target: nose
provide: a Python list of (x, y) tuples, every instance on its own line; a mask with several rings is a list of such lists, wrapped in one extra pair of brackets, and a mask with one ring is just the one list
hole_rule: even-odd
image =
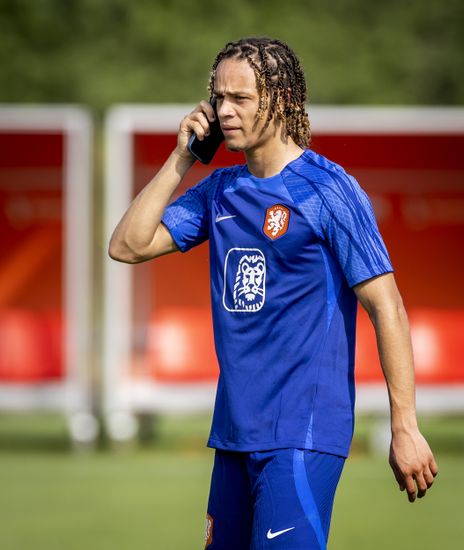
[(217, 112), (220, 119), (229, 118), (234, 115), (233, 107), (231, 102), (226, 99), (222, 99), (217, 101)]

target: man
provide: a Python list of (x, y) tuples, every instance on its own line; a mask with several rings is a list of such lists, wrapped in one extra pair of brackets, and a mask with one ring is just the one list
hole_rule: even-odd
[(156, 176), (133, 201), (113, 233), (109, 251), (111, 258), (128, 263), (142, 262), (178, 250), (185, 252), (209, 238), (214, 334), (220, 372), (213, 421), (208, 446), (216, 448), (207, 515), (206, 547), (210, 550), (274, 548), (311, 549), (326, 548), (335, 491), (348, 453), (353, 431), (354, 389), (354, 348), (357, 298), (368, 312), (376, 332), (379, 353), (389, 392), (392, 434), (390, 464), (401, 490), (407, 490), (410, 503), (426, 494), (439, 470), (428, 444), (419, 431), (416, 420), (413, 357), (407, 317), (393, 275), (393, 270), (367, 195), (340, 166), (308, 149), (311, 133), (305, 108), (306, 88), (303, 72), (293, 51), (281, 41), (264, 38), (249, 38), (227, 44), (214, 61), (209, 86), (210, 97), (217, 97), (217, 113), (228, 150), (244, 152), (246, 164), (216, 170), (168, 206), (169, 199), (194, 161), (186, 146), (192, 131), (203, 140), (215, 115), (209, 103), (204, 101), (180, 123), (177, 146)]

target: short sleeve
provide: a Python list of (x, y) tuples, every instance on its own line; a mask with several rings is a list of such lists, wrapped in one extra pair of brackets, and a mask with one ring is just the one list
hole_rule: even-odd
[(209, 199), (213, 188), (215, 184), (215, 171), (179, 197), (175, 201), (168, 205), (161, 219), (171, 234), (176, 244), (181, 252), (186, 252), (190, 249), (202, 243), (209, 238), (209, 214), (211, 201)]
[(334, 178), (334, 184), (328, 187), (323, 201), (322, 212), (323, 232), (326, 238), (328, 246), (340, 265), (350, 287), (378, 275), (394, 271), (385, 245), (379, 230), (371, 203), (368, 196), (353, 177), (345, 173), (338, 173)]

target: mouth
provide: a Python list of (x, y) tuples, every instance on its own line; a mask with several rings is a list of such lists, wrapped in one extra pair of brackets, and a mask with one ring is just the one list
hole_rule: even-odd
[(222, 132), (225, 134), (229, 134), (235, 132), (239, 130), (239, 128), (235, 127), (222, 127)]

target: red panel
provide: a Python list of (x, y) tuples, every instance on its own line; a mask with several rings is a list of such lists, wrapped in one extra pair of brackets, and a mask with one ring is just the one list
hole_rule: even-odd
[(65, 135), (56, 133), (41, 133), (33, 132), (0, 132), (0, 227), (2, 238), (0, 249), (0, 383), (23, 381), (37, 382), (62, 377), (64, 368), (61, 345), (62, 271), (62, 220), (64, 173), (63, 164)]
[(206, 380), (218, 377), (218, 366), (214, 351), (214, 342), (210, 309), (200, 308), (174, 307), (172, 308), (159, 308), (152, 319), (148, 339), (148, 363), (151, 375), (161, 381), (175, 382), (180, 381)]
[(10, 382), (33, 383), (59, 379), (63, 376), (62, 353), (62, 325), (60, 312), (52, 312), (40, 313), (29, 310), (13, 309), (2, 309), (0, 313), (0, 380)]
[(463, 169), (464, 135), (407, 135), (403, 134), (395, 135), (348, 135), (320, 135), (314, 137), (312, 147), (315, 151), (332, 159), (347, 169), (363, 168), (388, 169), (401, 169), (442, 170)]
[[(464, 310), (456, 310), (412, 309), (408, 314), (411, 328), (416, 378), (416, 382), (422, 384), (443, 384), (462, 383), (464, 379), (464, 367), (462, 341), (464, 325)], [(372, 324), (365, 311), (359, 310), (356, 358), (356, 381), (361, 382), (378, 382), (384, 380), (377, 352), (375, 334)]]
[(0, 134), (0, 168), (30, 168), (34, 169), (44, 167), (61, 167), (63, 164), (63, 134), (54, 132), (31, 132), (27, 133), (2, 131)]
[[(464, 135), (418, 135), (414, 134), (382, 135), (338, 135), (323, 134), (313, 136), (312, 149), (349, 169), (363, 168), (388, 169), (401, 169), (442, 170), (463, 169), (464, 164), (462, 152), (464, 148)], [(134, 134), (135, 153), (134, 158), (136, 166), (161, 164), (175, 147), (177, 136), (170, 134), (139, 134)], [(244, 158), (242, 153), (230, 152), (222, 145), (211, 164), (213, 168), (220, 166), (238, 164), (242, 163)]]

